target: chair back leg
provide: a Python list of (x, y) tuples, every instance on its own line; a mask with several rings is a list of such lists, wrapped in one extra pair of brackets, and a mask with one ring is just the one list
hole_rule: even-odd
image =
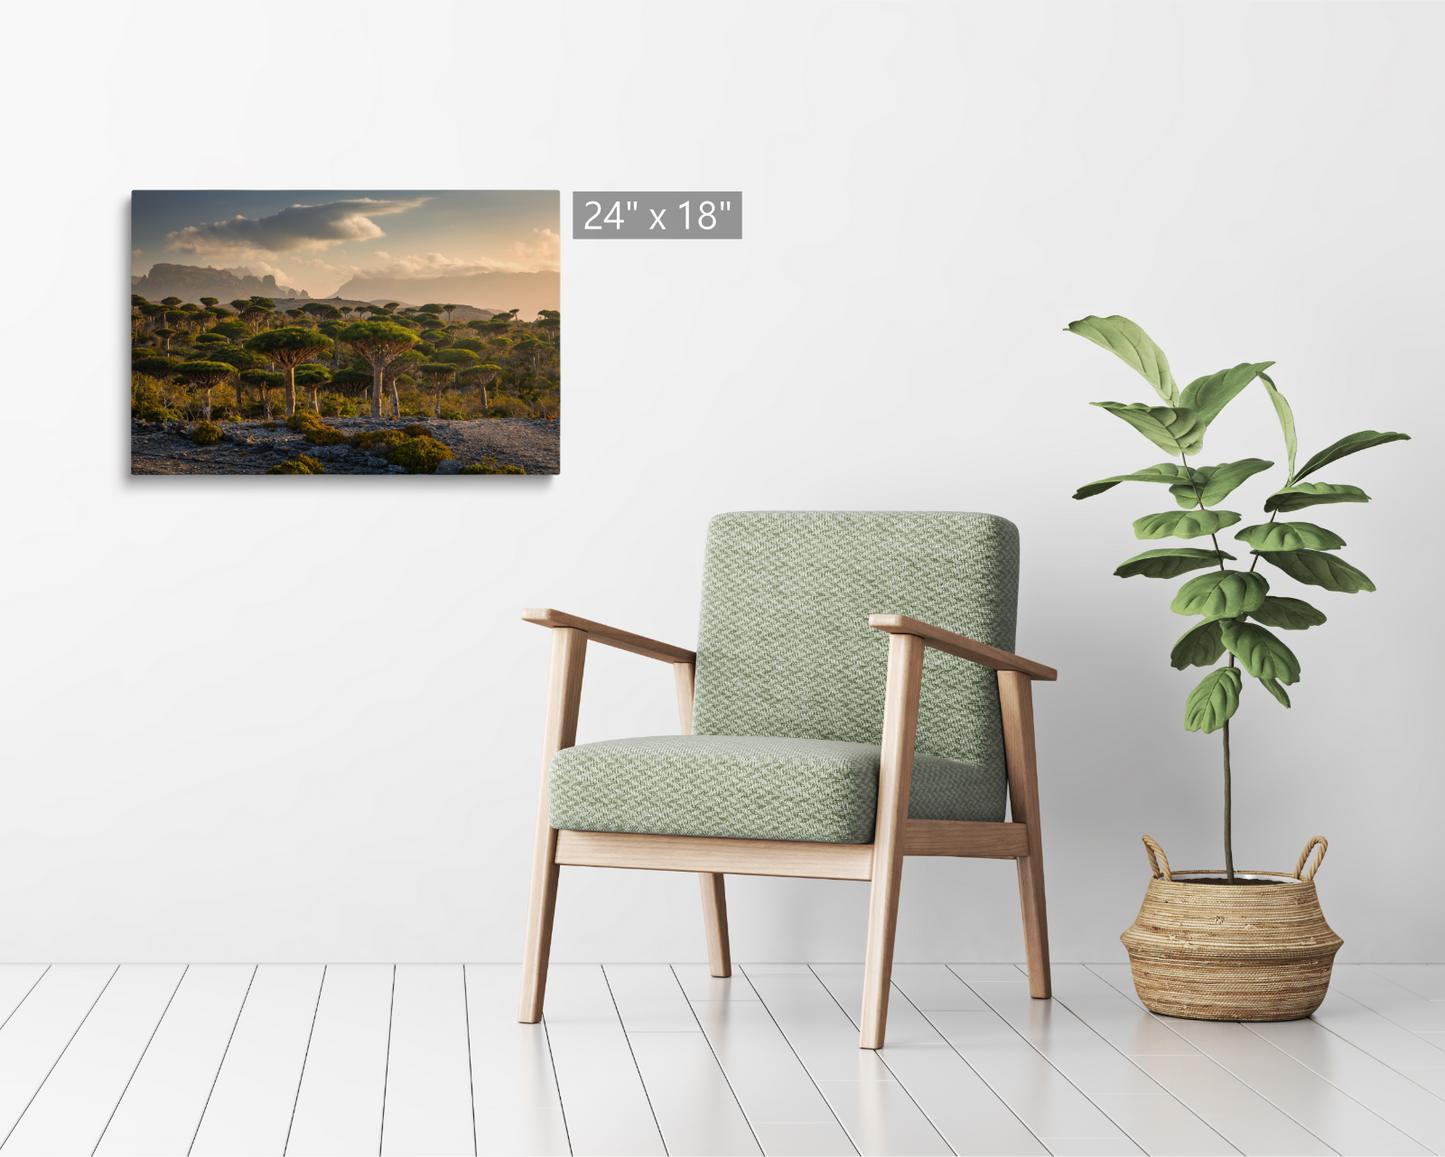
[(1048, 998), (1051, 994), (1051, 984), (1032, 703), (1030, 678), (1019, 672), (1000, 671), (998, 677), (1012, 821), (1027, 825), (1029, 855), (1017, 859), (1020, 895), (1030, 992), (1033, 998)]
[(732, 973), (724, 877), (723, 873), (699, 873), (699, 877), (710, 972), (713, 977), (723, 978), (730, 977)]
[(583, 631), (567, 627), (553, 628), (542, 761), (528, 915), (524, 947), (519, 1022), (536, 1023), (542, 1015), (560, 868), (556, 863), (557, 830), (549, 826), (548, 799), (550, 764), (557, 751), (575, 745), (587, 636)]
[(877, 1049), (884, 1044), (903, 857), (903, 828), (908, 813), (912, 767), (924, 651), (923, 639), (912, 635), (891, 634), (878, 794), (860, 1042), (860, 1048)]

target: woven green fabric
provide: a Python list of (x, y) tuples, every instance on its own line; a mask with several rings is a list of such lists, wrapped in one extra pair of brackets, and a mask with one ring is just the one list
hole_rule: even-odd
[[(1012, 523), (992, 515), (954, 512), (746, 512), (716, 516), (709, 527), (697, 661), (694, 732), (715, 735), (774, 735), (880, 744), (889, 637), (867, 625), (869, 614), (904, 614), (1008, 651), (1014, 650), (1019, 538)], [(996, 674), (987, 668), (929, 649), (926, 655), (915, 750), (966, 762), (1005, 775)]]
[[(957, 512), (744, 512), (716, 516), (709, 527), (697, 661), (693, 737), (649, 738), (588, 745), (561, 751), (553, 761), (550, 800), (553, 827), (584, 830), (863, 842), (872, 840), (889, 636), (868, 626), (869, 614), (905, 614), (1011, 652), (1014, 647), (1018, 557), (1017, 528), (997, 516)], [(930, 649), (925, 654), (910, 815), (919, 818), (998, 821), (1004, 818), (1006, 779), (996, 677), (993, 671)]]
[[(825, 740), (695, 735), (636, 738), (587, 744), (560, 751), (552, 763), (549, 803), (550, 824), (560, 829), (738, 837), (864, 844), (873, 840), (881, 748), (877, 746)], [(968, 764), (927, 755), (914, 756), (909, 814), (912, 818), (1001, 820), (1006, 794), (1004, 781)]]

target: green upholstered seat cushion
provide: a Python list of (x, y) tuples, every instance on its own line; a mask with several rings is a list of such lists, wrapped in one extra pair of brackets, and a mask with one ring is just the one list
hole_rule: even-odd
[[(877, 745), (815, 739), (695, 735), (634, 738), (581, 745), (559, 751), (551, 765), (549, 808), (551, 825), (559, 829), (867, 844), (873, 840), (880, 755)], [(995, 821), (1004, 819), (1005, 779), (973, 764), (918, 753), (914, 760), (909, 814), (912, 818)]]

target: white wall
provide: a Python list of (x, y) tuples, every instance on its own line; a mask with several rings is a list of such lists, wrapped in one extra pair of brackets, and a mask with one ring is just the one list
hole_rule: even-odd
[[(746, 508), (951, 508), (1000, 512), (1020, 525), (1025, 551), (1018, 649), (1062, 672), (1036, 694), (1053, 947), (1057, 959), (1115, 959), (1146, 882), (1140, 832), (1153, 834), (1180, 864), (1218, 864), (1218, 741), (1182, 731), (1182, 698), (1195, 677), (1169, 669), (1171, 585), (1109, 574), (1137, 545), (1128, 521), (1163, 505), (1140, 486), (1075, 504), (1076, 484), (1162, 457), (1088, 401), (1152, 399), (1126, 367), (1061, 328), (1087, 312), (1133, 316), (1166, 348), (1181, 379), (1267, 357), (1299, 417), (1304, 454), (1361, 427), (1414, 433), (1328, 473), (1374, 494), (1373, 506), (1318, 509), (1380, 593), (1319, 596), (1332, 622), (1296, 640), (1306, 673), (1288, 714), (1253, 692), (1236, 725), (1236, 845), (1241, 866), (1286, 867), (1316, 831), (1333, 841), (1319, 884), (1346, 960), (1445, 960), (1445, 920), (1423, 918), (1439, 863), (1439, 540), (1427, 476), (1441, 414), (1442, 86), (1436, 53), (1445, 13), (1437, 6), (291, 5), (7, 5), (13, 50), (7, 69), (7, 376), (28, 391), (4, 438), (4, 791), (0, 817), (0, 958), (8, 960), (511, 960), (520, 952), (548, 638), (515, 611), (547, 604), (690, 646), (707, 517)], [(745, 190), (745, 241), (700, 245), (565, 243), (565, 473), (549, 480), (129, 478), (123, 397), (128, 194), (132, 188), (711, 188)], [(692, 877), (569, 869), (562, 881), (556, 959), (688, 960), (704, 955)], [(900, 959), (998, 960), (1022, 957), (1011, 864), (911, 862), (905, 883)], [(864, 885), (739, 879), (731, 885), (735, 953), (743, 960), (861, 958)], [(591, 654), (580, 739), (674, 730), (669, 670), (603, 647)], [(1252, 391), (1217, 425), (1204, 460), (1280, 454), (1272, 413)]]

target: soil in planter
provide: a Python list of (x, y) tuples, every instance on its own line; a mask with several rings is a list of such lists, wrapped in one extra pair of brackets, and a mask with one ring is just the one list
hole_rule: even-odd
[(1193, 885), (1220, 885), (1233, 887), (1238, 886), (1286, 886), (1284, 881), (1236, 878), (1232, 883), (1222, 878), (1221, 879), (1177, 880), (1172, 882)]

